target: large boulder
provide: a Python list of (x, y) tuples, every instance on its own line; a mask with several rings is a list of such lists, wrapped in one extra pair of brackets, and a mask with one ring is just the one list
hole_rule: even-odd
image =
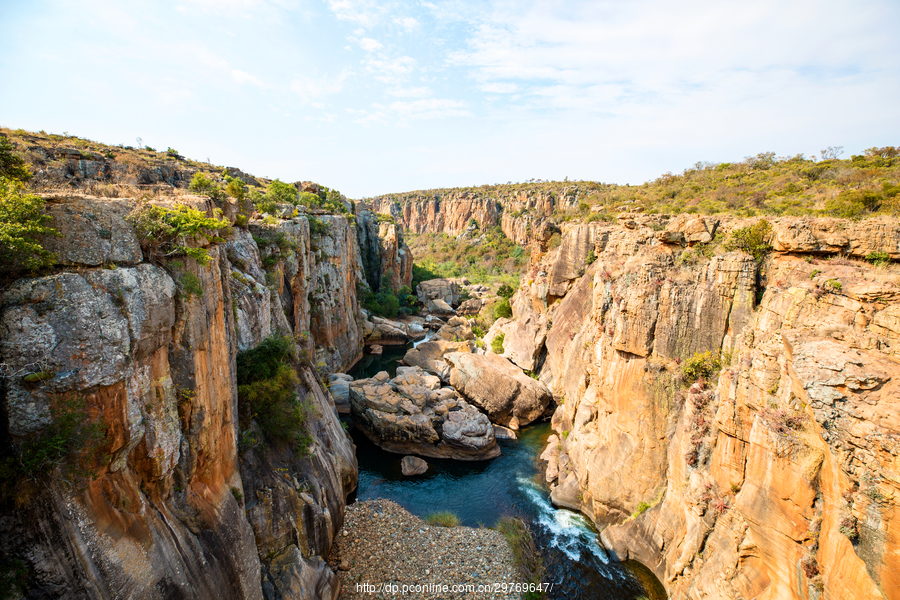
[(451, 317), (440, 329), (432, 339), (459, 342), (469, 340), (474, 340), (475, 337), (470, 324), (466, 319), (459, 317)]
[(433, 279), (421, 283), (417, 286), (416, 291), (419, 302), (424, 305), (426, 311), (438, 314), (456, 314), (452, 307), (459, 304), (459, 285), (456, 279)]
[(543, 415), (552, 398), (551, 392), (544, 384), (527, 376), (518, 368), (502, 357), (491, 354), (482, 355), (456, 352), (447, 354), (444, 359), (451, 365), (450, 383), (463, 397), (486, 412), (492, 422), (516, 429), (520, 426), (530, 423)]
[(507, 358), (522, 369), (535, 372), (540, 365), (542, 353), (544, 349), (548, 331), (548, 321), (545, 315), (537, 312), (527, 299), (519, 300), (517, 295), (514, 307), (515, 319), (498, 319), (485, 336), (485, 343), (490, 347), (493, 340), (498, 334), (503, 333), (503, 357)]
[(455, 342), (443, 340), (431, 340), (421, 343), (409, 350), (402, 360), (404, 365), (420, 367), (427, 372), (437, 376), (445, 383), (449, 383), (451, 367), (444, 359), (445, 355), (456, 352), (474, 352), (474, 344), (470, 341)]
[(359, 380), (350, 384), (351, 412), (356, 426), (377, 445), (390, 452), (470, 461), (491, 459), (501, 454), (491, 424), (485, 415), (459, 397), (452, 388), (442, 388), (439, 378), (429, 374), (419, 367), (399, 367), (397, 376), (392, 381), (384, 371), (369, 379)]
[(407, 326), (402, 323), (375, 316), (371, 316), (371, 321), (364, 322), (365, 336), (365, 344), (370, 346), (373, 345), (404, 345), (409, 342), (410, 336)]

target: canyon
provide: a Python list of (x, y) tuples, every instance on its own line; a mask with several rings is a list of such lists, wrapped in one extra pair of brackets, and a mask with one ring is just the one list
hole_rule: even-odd
[[(497, 424), (520, 427), (551, 410), (554, 433), (543, 453), (553, 503), (585, 514), (597, 525), (604, 548), (648, 566), (673, 598), (900, 598), (900, 418), (897, 383), (900, 330), (900, 276), (889, 263), (900, 258), (900, 226), (895, 219), (772, 218), (649, 214), (621, 206), (612, 222), (558, 219), (592, 193), (583, 183), (561, 183), (556, 191), (526, 189), (504, 196), (468, 191), (346, 201), (346, 214), (281, 207), (280, 217), (245, 214), (237, 202), (187, 194), (176, 186), (190, 177), (165, 171), (174, 188), (144, 200), (55, 191), (42, 194), (58, 235), (44, 241), (57, 258), (48, 272), (11, 281), (0, 294), (0, 354), (5, 442), (19, 447), (53, 424), (54, 411), (77, 398), (104, 433), (98, 454), (82, 457), (90, 476), (78, 477), (59, 464), (53, 478), (18, 478), (4, 501), (0, 554), (25, 564), (35, 597), (260, 598), (336, 598), (340, 584), (326, 561), (357, 478), (355, 450), (337, 415), (328, 374), (348, 370), (370, 344), (405, 340), (403, 326), (383, 322), (360, 308), (360, 293), (385, 285), (395, 292), (411, 283), (413, 266), (403, 232), (462, 234), (472, 227), (496, 227), (531, 251), (531, 263), (511, 301), (512, 318), (497, 320), (483, 338), (487, 349), (502, 332), (502, 353), (476, 352), (468, 335), (423, 343), (409, 359), (471, 397), (490, 396), (462, 375), (473, 356), (531, 373), (521, 385), (544, 389), (528, 410), (483, 407)], [(297, 390), (311, 410), (309, 446), (269, 445), (238, 403), (237, 357), (274, 336), (289, 336), (296, 344)], [(141, 204), (171, 208), (178, 203), (227, 220), (231, 231), (219, 240), (195, 238), (190, 245), (208, 257), (154, 254), (127, 217)], [(102, 167), (103, 157), (79, 154), (74, 172), (93, 181), (116, 169)], [(763, 222), (768, 225), (765, 251), (734, 243)], [(408, 401), (385, 389), (394, 404)]]

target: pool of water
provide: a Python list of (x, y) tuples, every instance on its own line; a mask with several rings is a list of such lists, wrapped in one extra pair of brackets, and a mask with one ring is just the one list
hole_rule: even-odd
[[(643, 586), (630, 569), (609, 556), (597, 542), (597, 533), (590, 522), (579, 513), (552, 507), (543, 479), (539, 457), (552, 431), (546, 421), (521, 430), (517, 441), (500, 440), (501, 456), (483, 463), (428, 459), (429, 471), (423, 476), (407, 478), (402, 475), (399, 455), (381, 450), (356, 429), (351, 427), (359, 464), (359, 486), (354, 498), (361, 500), (380, 498), (391, 499), (420, 517), (439, 511), (453, 511), (466, 526), (493, 526), (503, 515), (519, 516), (529, 523), (547, 569), (546, 581), (555, 584), (546, 598), (633, 600), (643, 598), (662, 599), (654, 585)], [(385, 348), (385, 354), (358, 363), (350, 373), (357, 378), (369, 377), (381, 370), (396, 371), (396, 361), (405, 354), (406, 348)]]

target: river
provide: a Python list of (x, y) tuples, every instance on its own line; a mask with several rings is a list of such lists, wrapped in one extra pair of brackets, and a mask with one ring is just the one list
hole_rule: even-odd
[[(359, 466), (359, 486), (354, 498), (361, 500), (387, 497), (420, 517), (440, 511), (454, 512), (466, 526), (493, 526), (501, 516), (510, 515), (521, 517), (530, 525), (547, 570), (546, 581), (553, 583), (552, 591), (545, 597), (563, 599), (658, 600), (666, 597), (662, 587), (644, 566), (634, 563), (621, 563), (609, 556), (597, 542), (597, 533), (590, 522), (579, 513), (552, 507), (538, 459), (551, 432), (548, 421), (522, 429), (516, 441), (498, 440), (502, 454), (491, 461), (474, 462), (428, 459), (429, 471), (423, 476), (408, 478), (403, 476), (400, 467), (401, 456), (381, 450), (356, 429), (351, 426), (351, 434), (357, 447)], [(408, 349), (386, 347), (382, 356), (365, 356), (349, 373), (356, 378), (366, 378), (386, 369), (394, 377), (398, 361)]]

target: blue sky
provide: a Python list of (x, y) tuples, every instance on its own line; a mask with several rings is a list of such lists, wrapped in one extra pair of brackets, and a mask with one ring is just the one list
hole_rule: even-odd
[(845, 157), (869, 147), (900, 144), (900, 54), (896, 38), (900, 25), (900, 4), (896, 0), (612, 1), (439, 1), (378, 2), (367, 0), (29, 0), (0, 0), (0, 125), (72, 134), (108, 143), (133, 145), (137, 137), (159, 150), (170, 146), (190, 157), (286, 180), (314, 180), (356, 198), (394, 191), (539, 179), (583, 179), (635, 184), (706, 161), (733, 161), (762, 152), (815, 154), (827, 146), (845, 146)]

